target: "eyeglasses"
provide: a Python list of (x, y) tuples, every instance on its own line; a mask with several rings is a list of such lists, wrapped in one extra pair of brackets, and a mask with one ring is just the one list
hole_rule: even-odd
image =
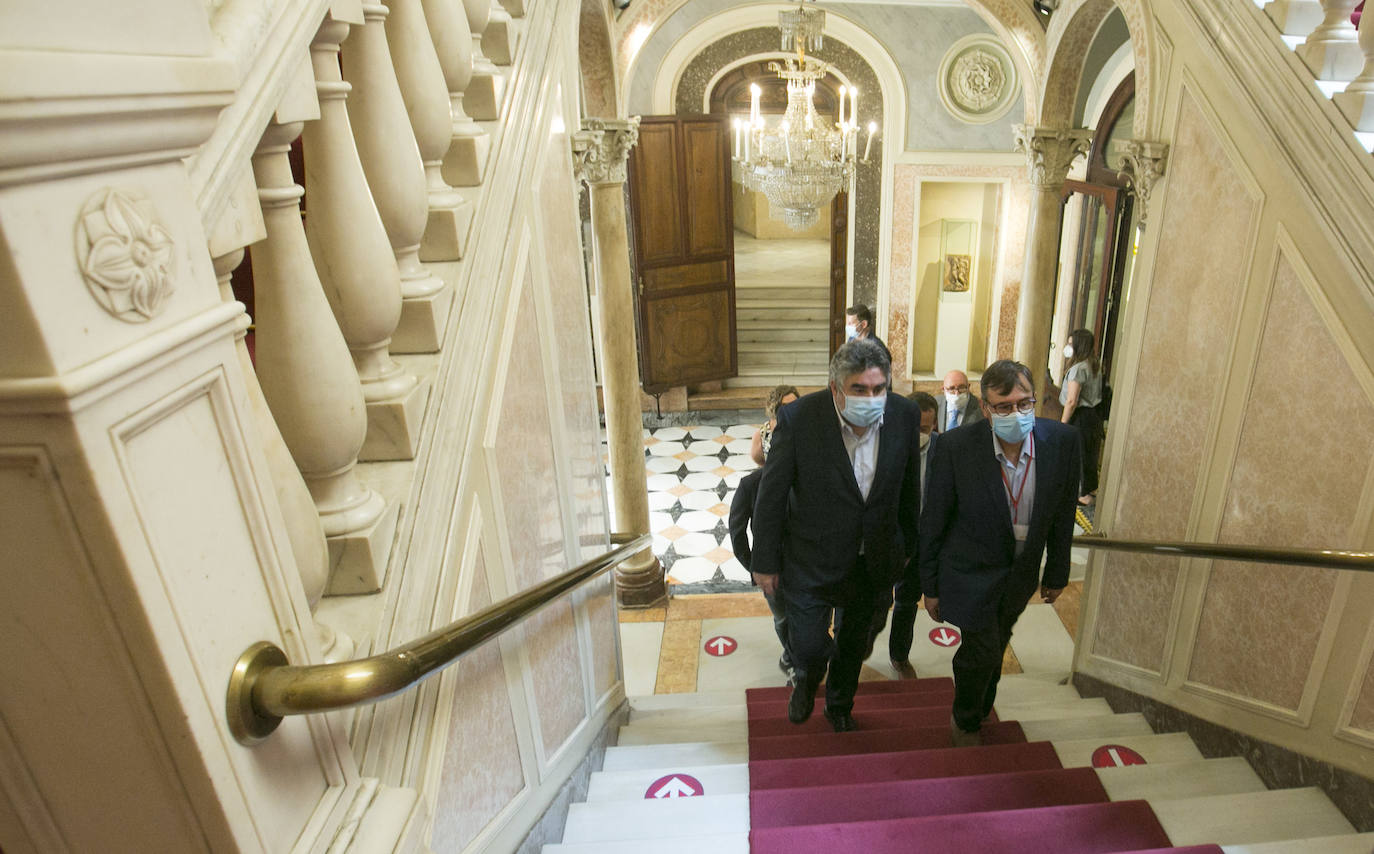
[(1036, 399), (1032, 397), (1015, 402), (1003, 402), (995, 404), (987, 404), (988, 408), (995, 414), (1005, 416), (1018, 412), (1022, 414), (1032, 413), (1035, 409)]
[(967, 393), (970, 389), (970, 385), (966, 383), (956, 386), (945, 386), (944, 391), (952, 393)]

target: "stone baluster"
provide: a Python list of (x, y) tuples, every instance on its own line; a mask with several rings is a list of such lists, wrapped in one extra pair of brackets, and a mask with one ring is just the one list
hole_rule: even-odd
[(526, 15), (527, 7), (526, 0), (499, 0), (501, 6), (508, 14), (514, 18), (524, 18)]
[(1283, 35), (1306, 37), (1323, 20), (1323, 12), (1319, 0), (1269, 0), (1262, 9)]
[(1145, 140), (1126, 139), (1113, 143), (1113, 151), (1120, 160), (1119, 170), (1128, 177), (1136, 198), (1136, 214), (1138, 223), (1142, 226), (1147, 222), (1149, 201), (1154, 187), (1164, 174), (1169, 147), (1167, 143)]
[(292, 179), (288, 158), (289, 146), (302, 129), (302, 123), (278, 110), (278, 121), (269, 125), (252, 160), (267, 237), (251, 248), (255, 285), (257, 375), (274, 420), (310, 492), (328, 543), (330, 567), (329, 593), (373, 592), (381, 588), (398, 509), (357, 478), (356, 462), (367, 433), (366, 409), (361, 386), (346, 344), (322, 288), (302, 225), (299, 201), (304, 192)]
[(342, 51), (342, 77), (353, 86), (347, 109), (363, 169), (399, 268), (403, 301), (401, 320), (392, 339), (391, 351), (401, 353), (436, 352), (440, 347), (452, 299), (452, 289), (423, 266), (418, 255), (429, 217), (425, 171), (394, 69), (385, 34), (386, 7), (379, 4), (363, 4), (365, 25), (354, 29)]
[(448, 261), (460, 259), (464, 253), (472, 218), (472, 206), (443, 180), (442, 164), (451, 144), (453, 124), (448, 87), (431, 36), (421, 0), (384, 0), (390, 12), (386, 25), (387, 40), (396, 77), (424, 167), (427, 184), (429, 214), (419, 253), (420, 259), (426, 261)]
[(1358, 33), (1358, 44), (1363, 55), (1364, 67), (1359, 76), (1347, 86), (1344, 91), (1335, 95), (1332, 99), (1358, 132), (1374, 132), (1374, 11), (1371, 11), (1369, 20), (1366, 26), (1363, 18)]
[(482, 38), (482, 50), (496, 66), (507, 66), (512, 63), (517, 49), (517, 35), (511, 14), (496, 0), (488, 0), (490, 7), (490, 19)]
[(1322, 0), (1323, 20), (1295, 51), (1319, 80), (1338, 81), (1350, 81), (1359, 74), (1364, 64), (1363, 55), (1357, 40), (1357, 32), (1349, 18), (1359, 0)]
[(1092, 134), (1091, 130), (1036, 127), (1018, 125), (1015, 129), (1015, 146), (1028, 155), (1030, 181), (1034, 188), (1028, 221), (1023, 279), (1020, 294), (1013, 356), (1032, 370), (1037, 396), (1044, 397), (1051, 337), (1062, 209), (1061, 191), (1070, 166), (1075, 158), (1088, 152)]
[(458, 0), (422, 0), (425, 16), (449, 93), (452, 121), (450, 145), (442, 165), (442, 178), (452, 186), (470, 187), (481, 185), (490, 150), (490, 137), (464, 110), (465, 93), (473, 78), (473, 41), (466, 15)]
[(499, 118), (504, 86), (504, 78), (491, 60), (484, 52), (482, 47), (486, 30), (490, 24), (492, 8), (490, 0), (461, 0), (472, 37), (473, 76), (466, 91), (465, 107), (470, 117), (480, 121), (491, 121)]
[[(601, 323), (600, 354), (616, 531), (640, 533), (650, 530), (642, 431), (640, 379), (636, 349), (634, 293), (630, 268), (624, 193), (627, 157), (638, 136), (638, 120), (585, 119), (581, 132), (574, 135), (575, 162), (579, 178), (589, 185)], [(662, 566), (650, 548), (644, 550), (616, 568), (617, 599), (624, 606), (646, 607), (659, 601), (667, 594)]]
[(366, 403), (367, 435), (358, 458), (365, 460), (413, 459), (418, 443), (427, 389), (389, 355), (390, 341), (401, 317), (402, 301), (399, 271), (359, 159), (345, 103), (351, 87), (342, 80), (338, 59), (339, 48), (352, 24), (362, 24), (361, 7), (356, 6), (358, 21), (340, 20), (345, 13), (341, 4), (327, 16), (310, 48), (321, 118), (304, 126), (303, 139), (308, 211), (305, 224), (307, 236), (325, 292), (353, 358)]

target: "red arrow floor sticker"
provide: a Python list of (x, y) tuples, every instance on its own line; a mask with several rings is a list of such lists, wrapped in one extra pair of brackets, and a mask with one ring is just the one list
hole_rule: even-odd
[(1092, 766), (1096, 768), (1120, 767), (1131, 765), (1140, 765), (1147, 764), (1143, 756), (1131, 748), (1119, 745), (1105, 745), (1096, 749), (1092, 754), (1091, 761)]
[(734, 639), (727, 636), (716, 636), (708, 640), (705, 644), (705, 650), (707, 653), (717, 657), (729, 655), (737, 649), (738, 645)]
[(669, 774), (656, 780), (649, 786), (644, 795), (645, 799), (661, 799), (700, 796), (704, 794), (704, 786), (697, 778), (686, 774)]
[(961, 636), (957, 630), (945, 627), (940, 627), (929, 632), (929, 637), (932, 643), (942, 647), (952, 647), (960, 642)]

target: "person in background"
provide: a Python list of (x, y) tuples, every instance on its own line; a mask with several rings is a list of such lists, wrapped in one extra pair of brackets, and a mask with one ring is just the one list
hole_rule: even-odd
[[(746, 570), (750, 570), (751, 560), (750, 525), (762, 472), (761, 468), (748, 473), (737, 486), (731, 505), (728, 521), (728, 526), (732, 549), (736, 558)], [(800, 394), (794, 385), (777, 385), (770, 393), (765, 404), (766, 421), (754, 434), (750, 455), (760, 467), (764, 464), (771, 442), (771, 434), (777, 423), (777, 413), (780, 408), (798, 399)], [(782, 648), (778, 666), (792, 684), (794, 668), (788, 645), (786, 606), (783, 590), (777, 589), (770, 593), (765, 590), (765, 597), (773, 618), (775, 630)]]
[(952, 370), (946, 374), (943, 384), (943, 394), (938, 400), (938, 407), (936, 419), (936, 430), (942, 433), (948, 432), (962, 425), (976, 422), (983, 419), (979, 397), (970, 394), (970, 383), (966, 374), (958, 370)]
[(927, 612), (936, 622), (947, 621), (960, 628), (963, 637), (953, 660), (955, 691), (951, 721), (951, 740), (955, 747), (981, 744), (980, 725), (993, 710), (1004, 656), (1015, 623), (1038, 588), (1045, 603), (1053, 603), (1068, 583), (1071, 547), (1081, 466), (1081, 444), (1074, 430), (1051, 419), (1036, 419), (1031, 370), (1021, 363), (1003, 359), (990, 365), (981, 376), (982, 408), (988, 420), (940, 436), (930, 460), (924, 512), (920, 518), (919, 573)]
[(891, 354), (884, 342), (876, 336), (873, 313), (869, 307), (860, 303), (846, 308), (846, 341), (861, 339), (869, 339), (881, 345), (887, 354), (890, 363)]
[(780, 407), (798, 399), (801, 394), (794, 385), (777, 385), (771, 390), (765, 403), (765, 422), (754, 433), (751, 444), (750, 455), (756, 465), (763, 467), (771, 438), (771, 434), (777, 423), (777, 411)]
[[(912, 560), (903, 570), (901, 578), (887, 594), (881, 598), (875, 611), (869, 639), (869, 653), (886, 624), (888, 609), (892, 607), (892, 626), (888, 642), (889, 660), (901, 679), (914, 679), (917, 675), (909, 660), (914, 634), (914, 624), (919, 607), (921, 588), (917, 564)], [(920, 414), (920, 485), (924, 502), (929, 458), (938, 437), (935, 428), (938, 404), (934, 396), (925, 392), (915, 392), (909, 398), (916, 404)]]
[[(788, 705), (788, 720), (799, 725), (811, 717), (817, 689), (828, 668), (825, 716), (837, 733), (855, 730), (852, 708), (875, 606), (884, 589), (889, 590), (913, 555), (919, 511), (919, 414), (914, 403), (889, 391), (891, 372), (887, 350), (870, 339), (857, 339), (839, 347), (829, 364), (829, 388), (805, 396), (780, 410), (755, 505), (751, 575), (766, 594), (785, 589), (789, 649), (797, 671)], [(835, 638), (829, 634), (834, 614)]]
[(1063, 352), (1068, 368), (1064, 375), (1059, 401), (1063, 406), (1061, 422), (1078, 428), (1082, 443), (1083, 472), (1078, 503), (1089, 507), (1095, 502), (1101, 454), (1105, 436), (1104, 421), (1098, 408), (1103, 398), (1103, 379), (1101, 375), (1100, 363), (1095, 354), (1095, 340), (1092, 332), (1086, 329), (1079, 329), (1072, 332)]

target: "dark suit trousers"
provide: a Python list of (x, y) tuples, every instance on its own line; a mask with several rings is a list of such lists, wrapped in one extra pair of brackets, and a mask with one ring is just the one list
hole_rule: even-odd
[[(828, 662), (829, 674), (826, 683), (826, 708), (835, 712), (850, 712), (869, 639), (869, 631), (875, 606), (887, 585), (868, 576), (865, 559), (860, 556), (852, 572), (838, 590), (826, 591), (786, 588), (788, 647), (798, 679), (805, 679), (815, 684), (825, 675)], [(832, 641), (829, 631), (833, 610), (836, 635)]]
[(1000, 679), (1004, 654), (1011, 637), (1013, 626), (1028, 604), (1028, 596), (1009, 596), (1004, 593), (998, 601), (995, 624), (977, 629), (961, 628), (962, 641), (953, 659), (955, 690), (952, 712), (956, 724), (963, 730), (970, 732), (979, 730), (982, 721), (992, 712)]
[(914, 625), (921, 596), (921, 586), (916, 564), (913, 560), (905, 569), (902, 577), (893, 588), (881, 590), (875, 605), (867, 648), (871, 652), (876, 640), (886, 625), (888, 610), (892, 609), (892, 628), (889, 634), (889, 658), (895, 662), (908, 660), (913, 642)]

